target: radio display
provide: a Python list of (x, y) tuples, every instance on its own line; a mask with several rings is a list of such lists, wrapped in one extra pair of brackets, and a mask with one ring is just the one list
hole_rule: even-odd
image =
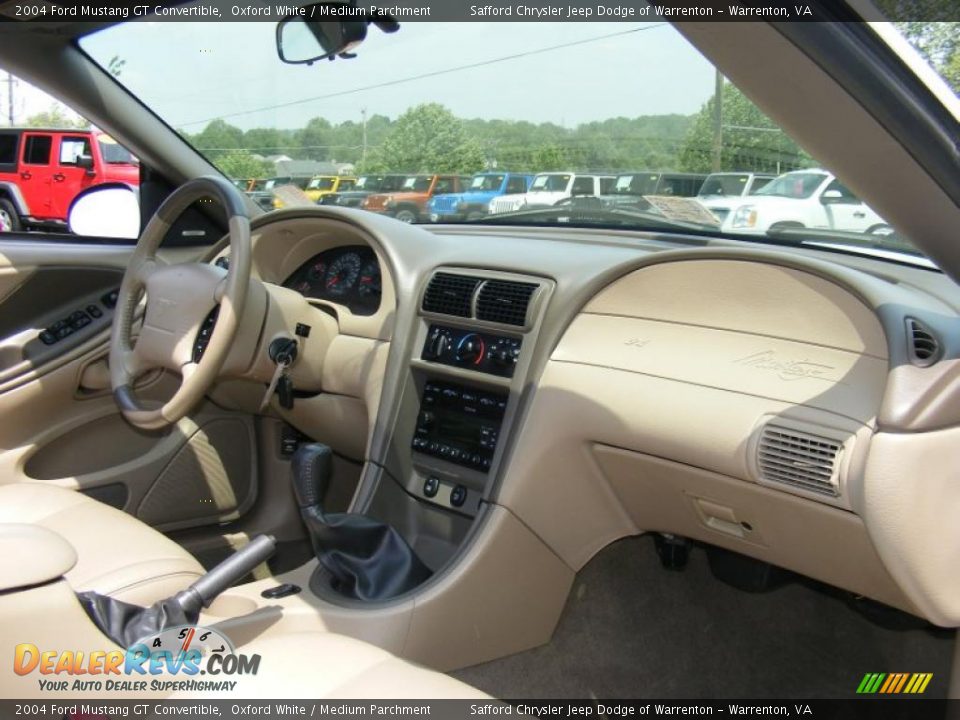
[(507, 395), (480, 391), (460, 385), (430, 381), (425, 385), (412, 446), (417, 451), (485, 472), (489, 470), (496, 447), (507, 400)]

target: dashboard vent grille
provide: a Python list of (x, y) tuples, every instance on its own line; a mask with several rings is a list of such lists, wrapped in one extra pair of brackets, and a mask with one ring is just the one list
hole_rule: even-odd
[(936, 337), (925, 325), (913, 318), (906, 318), (908, 341), (908, 353), (912, 363), (922, 367), (933, 365), (940, 358), (940, 344)]
[(839, 495), (837, 476), (838, 459), (844, 444), (840, 441), (802, 432), (791, 428), (786, 428), (770, 424), (763, 429), (758, 446), (758, 465), (763, 479), (835, 497)]
[(455, 274), (438, 272), (431, 278), (424, 295), (422, 306), (422, 311), (470, 318), (471, 314), (473, 294), (482, 278)]
[(525, 325), (528, 308), (532, 295), (539, 285), (533, 283), (493, 280), (489, 280), (481, 287), (477, 301), (477, 319), (487, 321), (519, 326)]

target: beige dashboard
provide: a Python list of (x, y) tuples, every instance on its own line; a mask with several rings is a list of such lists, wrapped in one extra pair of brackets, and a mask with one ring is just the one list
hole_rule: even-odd
[[(424, 285), (438, 267), (456, 267), (472, 273), (522, 273), (550, 279), (556, 289), (537, 321), (536, 342), (524, 351), (530, 380), (512, 400), (516, 421), (484, 499), (514, 515), (572, 571), (580, 569), (596, 552), (618, 538), (651, 530), (679, 534), (741, 552), (952, 626), (960, 624), (960, 579), (953, 570), (960, 546), (955, 520), (960, 501), (960, 484), (954, 481), (960, 422), (957, 399), (958, 316), (955, 290), (937, 275), (813, 252), (803, 254), (718, 242), (695, 248), (618, 233), (518, 229), (399, 228), (388, 220), (355, 212), (279, 213), (255, 230), (254, 265), (262, 279), (278, 283), (311, 254), (336, 245), (368, 243), (383, 265), (383, 303), (377, 315), (362, 319), (331, 305), (341, 328), (330, 349), (323, 392), (283, 417), (315, 437), (329, 438), (376, 465), (388, 465), (407, 376), (422, 335), (417, 319)], [(917, 329), (938, 342), (933, 358), (917, 358)], [(922, 288), (927, 277), (938, 285), (935, 294)], [(462, 562), (447, 572), (469, 574)]]

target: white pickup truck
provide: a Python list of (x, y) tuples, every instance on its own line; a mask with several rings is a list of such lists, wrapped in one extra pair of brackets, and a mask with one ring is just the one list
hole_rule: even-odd
[(818, 169), (791, 171), (779, 176), (751, 195), (743, 199), (723, 220), (721, 231), (762, 235), (771, 230), (808, 228), (884, 234), (892, 233), (891, 227), (829, 172)]
[(504, 195), (493, 198), (488, 205), (488, 214), (496, 214), (515, 211), (526, 208), (548, 207), (573, 196), (599, 196), (611, 191), (615, 182), (615, 176), (589, 173), (548, 172), (536, 174), (527, 193)]

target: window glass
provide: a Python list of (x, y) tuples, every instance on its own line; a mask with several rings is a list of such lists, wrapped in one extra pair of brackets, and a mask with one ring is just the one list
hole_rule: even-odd
[(507, 184), (506, 191), (507, 194), (521, 194), (526, 192), (526, 184), (523, 178), (514, 176), (509, 179)]
[(811, 197), (814, 193), (827, 178), (826, 174), (818, 173), (793, 172), (781, 176), (772, 181), (756, 193), (757, 196), (774, 196), (797, 199), (803, 199)]
[(90, 143), (89, 138), (80, 137), (62, 136), (60, 146), (60, 165), (77, 165), (77, 160), (81, 155), (86, 156), (91, 156)]
[[(229, 177), (276, 177), (284, 164), (315, 167), (311, 175), (353, 173), (407, 177), (404, 191), (427, 192), (433, 173), (459, 177), (528, 172), (535, 178), (530, 193), (596, 192), (573, 178), (603, 172), (617, 177), (596, 188), (606, 194), (696, 196), (708, 174), (731, 175), (701, 197), (715, 206), (750, 193), (750, 211), (726, 213), (722, 226), (704, 222), (702, 231), (751, 242), (788, 222), (820, 238), (835, 231), (837, 242), (851, 243), (850, 233), (870, 234), (852, 244), (915, 253), (910, 243), (871, 211), (867, 225), (852, 213), (827, 213), (813, 195), (834, 179), (830, 157), (813, 157), (667, 22), (407, 22), (395, 33), (370, 32), (350, 61), (287, 66), (276, 57), (275, 23), (219, 23), (214, 34), (205, 23), (118, 23), (83, 37), (79, 45), (106, 70), (117, 56), (126, 61), (118, 81)], [(496, 198), (483, 218), (464, 218), (463, 222), (491, 222), (496, 214), (508, 214), (519, 223), (563, 222), (688, 232), (691, 214), (669, 214), (686, 203), (664, 203), (655, 211), (666, 216), (655, 223), (640, 216), (597, 212), (576, 217), (531, 212), (531, 207), (556, 204)], [(902, 28), (943, 72), (957, 66), (956, 28), (943, 25)], [(778, 178), (745, 188), (742, 179), (756, 173)], [(519, 184), (511, 183), (509, 194), (522, 194)], [(497, 88), (497, 92), (476, 92), (477, 87)], [(395, 180), (380, 192), (396, 191)], [(374, 204), (369, 211), (390, 212)]]
[(9, 133), (0, 133), (0, 164), (16, 164), (16, 154), (18, 143), (18, 138), (16, 134), (7, 132)]
[(449, 178), (442, 178), (437, 180), (433, 192), (435, 194), (451, 193), (454, 189), (453, 180)]
[(49, 135), (27, 135), (23, 156), (24, 163), (32, 165), (48, 165), (50, 162), (50, 158), (52, 143), (52, 137)]

